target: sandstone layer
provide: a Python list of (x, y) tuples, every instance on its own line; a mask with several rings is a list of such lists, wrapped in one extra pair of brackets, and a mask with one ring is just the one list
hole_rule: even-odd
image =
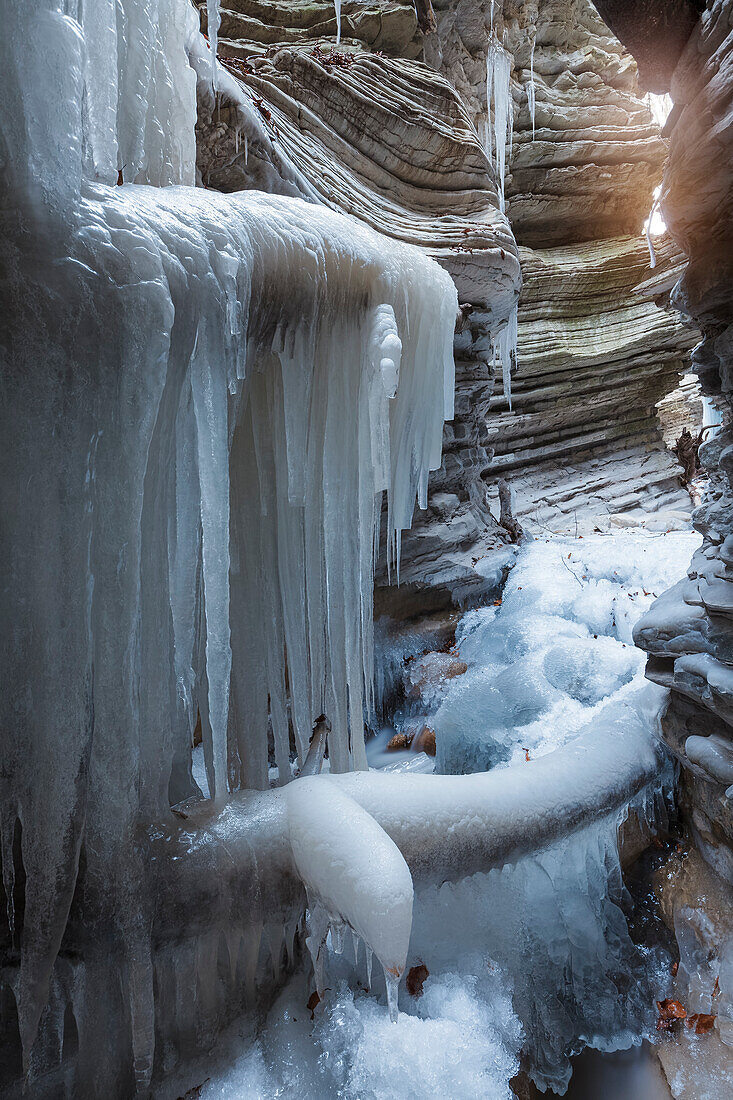
[[(608, 30), (589, 0), (504, 0), (493, 5), (472, 0), (436, 0), (437, 41), (426, 40), (426, 53), (454, 84), (470, 108), (479, 132), (486, 115), (486, 50), (492, 23), (513, 58), (511, 89), (514, 119), (512, 155), (507, 158), (507, 209), (513, 231), (521, 244), (541, 247), (639, 232), (649, 208), (651, 193), (661, 177), (665, 148), (638, 84), (635, 62)], [(530, 84), (534, 84), (535, 124), (533, 129), (530, 113)]]
[(489, 439), (495, 455), (485, 476), (489, 484), (502, 475), (515, 484), (519, 513), (543, 527), (567, 527), (575, 518), (652, 508), (689, 509), (689, 497), (679, 484), (680, 469), (661, 437), (656, 405), (677, 385), (698, 335), (695, 326), (682, 324), (679, 314), (668, 305), (669, 289), (682, 268), (682, 255), (667, 237), (658, 244), (654, 279), (649, 279), (649, 256), (645, 243), (637, 235), (541, 250), (520, 249), (524, 280), (519, 313), (519, 364), (512, 386), (512, 410), (499, 387), (490, 404)]

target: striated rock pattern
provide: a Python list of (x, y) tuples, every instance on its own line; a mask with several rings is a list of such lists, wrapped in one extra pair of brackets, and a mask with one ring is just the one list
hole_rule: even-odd
[(519, 513), (545, 524), (582, 514), (608, 514), (650, 505), (689, 509), (689, 497), (679, 484), (680, 468), (664, 445), (655, 405), (676, 386), (698, 336), (695, 326), (683, 323), (677, 310), (662, 306), (683, 263), (679, 250), (665, 237), (657, 247), (657, 268), (650, 280), (648, 248), (640, 237), (625, 237), (538, 251), (520, 248), (524, 280), (519, 313), (519, 365), (512, 386), (512, 412), (500, 390), (490, 401), (489, 438), (495, 454), (485, 478), (508, 477), (516, 486)]
[[(507, 209), (513, 231), (521, 244), (541, 247), (638, 232), (649, 209), (651, 193), (661, 177), (665, 148), (647, 105), (638, 88), (635, 62), (608, 30), (589, 0), (504, 0), (493, 5), (472, 0), (436, 0), (437, 29), (436, 42), (426, 39), (426, 54), (455, 85), (472, 112), (479, 133), (486, 120), (486, 53), (493, 11), (493, 26), (513, 57), (512, 86), (514, 134), (511, 156), (507, 158)], [(529, 85), (534, 85), (535, 109), (534, 134), (530, 113)]]
[[(711, 491), (693, 519), (704, 540), (690, 567), (689, 576), (660, 598), (638, 626), (637, 642), (650, 653), (647, 675), (672, 688), (672, 700), (664, 721), (664, 734), (683, 767), (683, 795), (691, 827), (704, 855), (722, 875), (733, 881), (733, 493), (733, 432), (729, 425), (701, 449), (701, 456), (712, 476)], [(733, 392), (733, 189), (731, 182), (733, 103), (733, 3), (729, 0), (711, 0), (685, 44), (668, 85), (675, 103), (669, 155), (663, 182), (662, 207), (669, 230), (688, 255), (688, 264), (672, 295), (674, 303), (697, 322), (704, 338), (692, 356), (704, 393), (719, 396), (729, 411)], [(633, 50), (644, 26), (630, 19), (628, 44)], [(648, 6), (663, 14), (671, 5), (661, 2)], [(602, 14), (607, 5), (598, 1)]]
[[(273, 44), (295, 44), (321, 39), (337, 39), (338, 23), (335, 6), (332, 0), (222, 0), (219, 34), (219, 52), (224, 55), (252, 55)], [(341, 41), (345, 43), (363, 43), (373, 50), (408, 58), (416, 58), (422, 51), (422, 36), (419, 32), (415, 8), (411, 0), (380, 0), (367, 4), (360, 0), (342, 0), (340, 8)], [(206, 0), (197, 0), (206, 27)]]
[(699, 382), (694, 374), (686, 374), (682, 379), (679, 386), (662, 400), (658, 406), (658, 413), (664, 440), (667, 447), (672, 448), (685, 427), (695, 436), (703, 425), (705, 413)]
[[(631, 297), (648, 261), (639, 240), (603, 241), (639, 231), (661, 173), (666, 146), (638, 89), (635, 62), (608, 30), (588, 0), (489, 1), (436, 0), (436, 34), (421, 36), (412, 4), (342, 5), (340, 47), (335, 48), (336, 18), (330, 5), (229, 0), (221, 15), (220, 44), (238, 93), (200, 104), (198, 131), (199, 169), (203, 182), (226, 192), (251, 187), (299, 193), (352, 214), (385, 233), (425, 248), (452, 274), (465, 306), (456, 337), (456, 416), (445, 428), (442, 469), (432, 476), (429, 505), (404, 538), (399, 591), (383, 569), (377, 585), (376, 610), (402, 616), (454, 606), (479, 598), (500, 583), (515, 553), (489, 510), (495, 478), (505, 471), (519, 490), (520, 508), (544, 518), (575, 508), (577, 493), (587, 487), (599, 511), (628, 509), (639, 503), (686, 505), (675, 462), (666, 453), (655, 422), (655, 403), (675, 386), (693, 337), (668, 312), (658, 313), (651, 299), (669, 292), (657, 276), (646, 300)], [(486, 68), (491, 23), (512, 57), (511, 98), (515, 137), (507, 152), (507, 218), (499, 212), (496, 178), (486, 150)], [(527, 281), (519, 325), (520, 364), (512, 413), (500, 391), (494, 398), (494, 341), (516, 299), (520, 273), (511, 229), (525, 246), (521, 259)], [(543, 295), (553, 297), (552, 327), (541, 316)], [(529, 107), (530, 87), (535, 91), (534, 130)], [(618, 327), (629, 318), (634, 330), (625, 337)]]

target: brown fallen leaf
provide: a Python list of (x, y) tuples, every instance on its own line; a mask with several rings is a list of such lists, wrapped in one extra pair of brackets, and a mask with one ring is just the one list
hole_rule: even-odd
[(657, 1001), (657, 1007), (661, 1015), (667, 1018), (682, 1019), (686, 1017), (687, 1013), (683, 1005), (677, 1000), (668, 998), (662, 1001)]
[(528, 748), (524, 748), (525, 758), (525, 762), (530, 762), (530, 753)]
[(656, 1002), (659, 1013), (659, 1019), (657, 1025), (658, 1030), (665, 1030), (674, 1020), (684, 1019), (687, 1015), (686, 1009), (679, 1001), (672, 999), (664, 999), (666, 1000)]
[(715, 982), (712, 994), (713, 999), (719, 995), (720, 991), (719, 978), (720, 977), (716, 976)]
[(314, 1020), (315, 1009), (320, 1002), (321, 998), (317, 991), (314, 991), (308, 999), (306, 1007), (311, 1013), (311, 1020)]
[(420, 997), (423, 993), (423, 986), (425, 981), (429, 975), (429, 971), (423, 962), (409, 969), (406, 979), (406, 987), (409, 994), (414, 997)]
[(675, 961), (671, 968), (671, 976), (676, 977), (678, 972), (679, 966), (679, 962)]
[(709, 1033), (713, 1029), (716, 1016), (711, 1014), (701, 1013), (695, 1013), (685, 1020), (685, 1025), (690, 1029), (694, 1028), (695, 1034), (701, 1035)]

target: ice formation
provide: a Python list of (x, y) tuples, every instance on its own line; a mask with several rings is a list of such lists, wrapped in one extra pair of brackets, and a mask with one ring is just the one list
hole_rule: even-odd
[[(495, 169), (500, 209), (503, 213), (505, 209), (504, 183), (506, 168), (506, 148), (508, 143), (511, 147), (513, 132), (513, 102), (511, 92), (511, 83), (512, 55), (500, 44), (496, 34), (491, 32), (488, 45), (486, 59), (487, 140), (486, 152)], [(492, 116), (493, 118), (493, 144), (491, 138)]]
[[(371, 705), (373, 566), (381, 496), (386, 490), (388, 551), (399, 567), (399, 534), (426, 499), (428, 471), (440, 463), (443, 418), (452, 414), (455, 290), (447, 274), (420, 253), (320, 206), (252, 193), (223, 195), (195, 187), (196, 71), (217, 89), (218, 2), (208, 0), (208, 53), (187, 0), (73, 2), (8, 0), (1, 40), (5, 195), (3, 291), (14, 303), (2, 348), (5, 381), (3, 411), (6, 596), (2, 857), (8, 920), (21, 963), (12, 991), (29, 1083), (78, 1051), (75, 1085), (144, 1092), (185, 1045), (208, 1045), (237, 997), (251, 1008), (264, 964), (272, 983), (295, 958), (294, 938), (308, 890), (310, 934), (317, 963), (327, 924), (337, 952), (347, 924), (383, 962), (392, 1018), (408, 950), (415, 878), (426, 951), (438, 925), (476, 908), (474, 956), (438, 971), (422, 1002), (394, 1024), (340, 984), (321, 1034), (335, 1089), (363, 1098), (398, 1080), (410, 1096), (408, 1053), (423, 1049), (428, 1083), (443, 1095), (460, 1078), (463, 1096), (505, 1097), (523, 1036), (511, 1000), (528, 1014), (516, 977), (489, 963), (491, 949), (510, 962), (486, 912), (516, 911), (529, 883), (547, 880), (537, 945), (522, 932), (539, 965), (564, 955), (584, 874), (593, 886), (573, 947), (572, 980), (604, 999), (606, 969), (592, 986), (587, 960), (602, 957), (605, 928), (622, 938), (606, 879), (617, 879), (614, 832), (631, 799), (643, 817), (660, 771), (653, 724), (663, 693), (651, 687), (586, 728), (542, 716), (552, 744), (535, 741), (536, 760), (475, 775), (342, 774), (365, 766), (362, 712)], [(508, 658), (498, 671), (533, 712), (565, 693), (585, 709), (605, 689), (602, 670), (561, 649), (556, 612), (531, 604), (561, 651), (540, 653), (542, 669)], [(502, 210), (506, 143), (512, 139), (511, 58), (492, 36), (487, 67)], [(292, 744), (302, 764), (315, 714), (329, 714), (329, 776), (311, 776), (269, 791), (269, 737), (281, 783), (292, 775)], [(561, 1082), (569, 1030), (552, 1022), (559, 1049), (537, 1040), (539, 1080)], [(199, 718), (209, 799), (201, 800), (192, 776), (191, 740)], [(442, 880), (491, 869), (489, 884), (473, 879), (450, 905)], [(517, 318), (499, 337), (507, 397)], [(571, 613), (602, 621), (609, 604), (601, 590)], [(464, 763), (472, 750), (465, 723), (457, 736)], [(248, 1067), (261, 1081), (271, 1071), (252, 1054)], [(523, 627), (507, 622), (504, 657)], [(284, 1041), (280, 1077), (293, 1072)], [(613, 630), (625, 629), (623, 610), (612, 613)], [(43, 1050), (34, 1042), (43, 1015)]]
[(319, 954), (330, 924), (332, 937), (342, 937), (345, 924), (373, 951), (383, 966), (392, 1016), (396, 1014), (396, 988), (405, 966), (412, 922), (413, 886), (410, 871), (399, 849), (375, 820), (352, 799), (337, 789), (333, 778), (301, 780), (289, 786), (287, 799), (289, 832), (295, 866), (308, 892), (310, 929), (308, 945), (314, 960), (318, 992), (323, 992)]
[(516, 370), (518, 363), (518, 300), (514, 306), (507, 321), (503, 326), (494, 340), (494, 351), (495, 361), (501, 365), (503, 392), (511, 411), (512, 405), (512, 398), (511, 383), (512, 375)]
[[(364, 767), (363, 688), (371, 691), (372, 570), (380, 496), (387, 491), (389, 543), (398, 554), (400, 529), (410, 524), (416, 495), (425, 503), (428, 471), (440, 463), (443, 418), (452, 401), (456, 289), (437, 263), (338, 214), (295, 200), (245, 193), (230, 197), (190, 186), (143, 186), (194, 183), (195, 61), (204, 55), (194, 12), (186, 0), (84, 4), (70, 16), (53, 0), (29, 8), (18, 0), (5, 13), (2, 75), (5, 184), (23, 215), (8, 219), (3, 242), (14, 305), (4, 340), (6, 463), (4, 507), (13, 541), (6, 545), (12, 646), (5, 652), (7, 737), (2, 782), (2, 855), (13, 928), (13, 874), (21, 869), (27, 879), (17, 1003), (27, 1065), (46, 998), (64, 1015), (64, 965), (53, 969), (75, 888), (86, 908), (88, 1000), (78, 995), (70, 1010), (85, 1052), (95, 1047), (94, 987), (115, 982), (92, 967), (93, 943), (107, 943), (107, 962), (119, 952), (138, 1088), (149, 1082), (154, 1050), (150, 928), (155, 900), (146, 883), (148, 839), (133, 845), (133, 832), (197, 791), (191, 777), (191, 732), (200, 716), (209, 789), (220, 804), (231, 786), (268, 787), (268, 722), (281, 777), (289, 774), (291, 729), (302, 762), (315, 714), (329, 712), (331, 769)], [(127, 1033), (108, 1019), (108, 1036)], [(114, 186), (119, 174), (140, 185)]]
[(206, 0), (207, 8), (207, 28), (209, 45), (211, 53), (211, 83), (215, 92), (217, 90), (218, 82), (218, 68), (216, 59), (218, 44), (218, 33), (221, 20), (219, 8), (219, 0)]
[(650, 258), (650, 269), (656, 268), (656, 253), (652, 238), (659, 235), (665, 231), (665, 225), (659, 208), (661, 193), (661, 185), (654, 189), (652, 205), (648, 216), (644, 223), (644, 231)]
[(527, 101), (532, 127), (532, 138), (535, 139), (535, 122), (536, 100), (536, 91), (534, 71), (535, 39), (533, 36), (530, 52), (530, 76), (527, 85)]
[(644, 655), (633, 646), (632, 630), (639, 617), (650, 608), (655, 596), (682, 574), (699, 537), (681, 531), (658, 536), (629, 530), (611, 539), (603, 535), (535, 541), (522, 555), (511, 576), (500, 608), (487, 608), (466, 614), (459, 632), (459, 653), (469, 664), (469, 672), (454, 683), (435, 718), (439, 768), (448, 772), (473, 771), (503, 763), (520, 763), (528, 750), (532, 759), (568, 741), (589, 725), (623, 723), (643, 680)]
[[(570, 1056), (586, 1045), (605, 1051), (625, 1049), (652, 1035), (661, 974), (669, 975), (669, 958), (653, 949), (635, 947), (627, 929), (618, 837), (627, 817), (649, 831), (664, 827), (672, 771), (658, 743), (658, 720), (667, 693), (643, 681), (643, 656), (630, 644), (632, 625), (658, 591), (682, 571), (699, 536), (681, 532), (660, 536), (626, 530), (611, 537), (562, 538), (531, 544), (510, 577), (500, 611), (493, 607), (468, 612), (459, 624), (458, 645), (470, 671), (450, 682), (436, 720), (439, 738), (452, 739), (447, 720), (458, 723), (454, 759), (463, 755), (462, 771), (488, 765), (473, 746), (485, 744), (486, 709), (475, 694), (497, 685), (496, 703), (522, 710), (523, 727), (505, 712), (504, 763), (474, 774), (424, 776), (407, 768), (310, 779), (300, 799), (297, 782), (276, 795), (301, 802), (300, 845), (310, 822), (320, 832), (320, 810), (332, 785), (358, 803), (398, 846), (413, 876), (415, 892), (407, 968), (424, 962), (429, 972), (421, 998), (399, 990), (400, 1017), (393, 1027), (372, 997), (384, 998), (388, 990), (378, 980), (371, 996), (366, 993), (364, 962), (349, 951), (324, 953), (326, 996), (308, 1021), (303, 1010), (312, 988), (306, 970), (293, 977), (270, 1012), (260, 1040), (232, 1041), (201, 1095), (239, 1095), (260, 1082), (266, 1096), (282, 1089), (313, 1098), (448, 1095), (508, 1099), (521, 1048), (537, 1085), (563, 1092), (570, 1078)], [(315, 842), (314, 864), (325, 867), (329, 853)]]

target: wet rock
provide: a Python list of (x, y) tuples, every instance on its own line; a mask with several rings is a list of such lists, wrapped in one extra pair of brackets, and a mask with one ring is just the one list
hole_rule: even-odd
[(416, 752), (423, 752), (431, 757), (435, 757), (436, 753), (436, 736), (435, 731), (426, 725), (422, 730), (419, 735), (415, 737), (412, 743), (412, 749)]
[(404, 733), (400, 732), (395, 734), (390, 740), (386, 747), (387, 751), (393, 752), (400, 751), (405, 751), (410, 748), (412, 739)]

